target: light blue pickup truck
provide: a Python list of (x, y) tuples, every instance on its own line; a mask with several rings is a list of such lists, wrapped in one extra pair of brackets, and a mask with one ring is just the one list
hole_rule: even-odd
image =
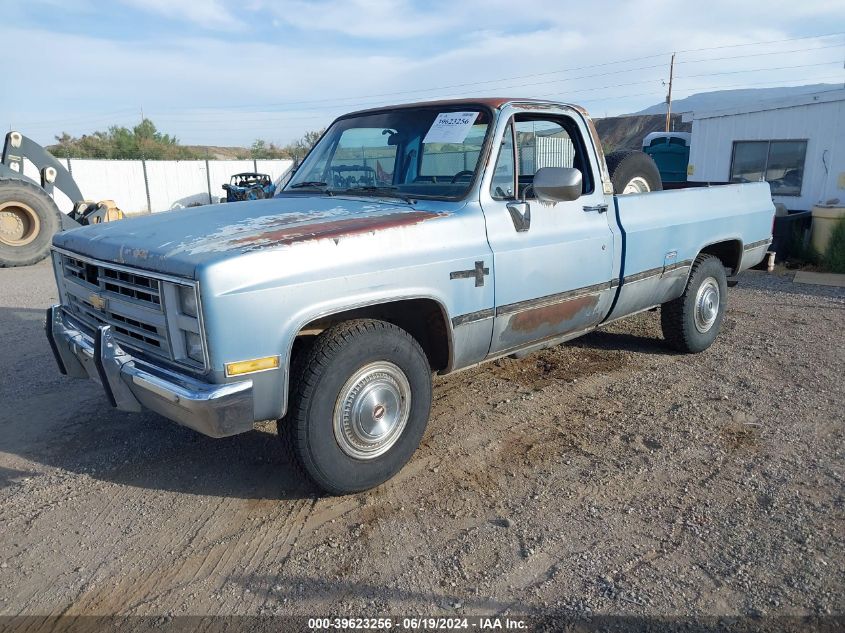
[(429, 420), (433, 371), (444, 375), (506, 355), (519, 355), (568, 340), (623, 317), (658, 306), (667, 343), (682, 352), (704, 351), (719, 333), (731, 278), (765, 258), (775, 211), (765, 182), (663, 192), (654, 162), (639, 151), (605, 156), (590, 117), (579, 107), (535, 100), (473, 99), (412, 104), (357, 112), (336, 119), (275, 199), (194, 208), (72, 230), (55, 236), (52, 257), (61, 303), (49, 309), (46, 332), (63, 374), (99, 381), (112, 405), (127, 412), (149, 409), (207, 435), (218, 437), (250, 431), (257, 420), (278, 420), (278, 434), (295, 461), (321, 488), (336, 495), (372, 488), (396, 474), (415, 452)]

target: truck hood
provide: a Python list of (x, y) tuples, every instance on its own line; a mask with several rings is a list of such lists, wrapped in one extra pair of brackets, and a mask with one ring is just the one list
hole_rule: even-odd
[(101, 260), (182, 277), (195, 278), (198, 267), (255, 250), (289, 248), (301, 243), (327, 239), (339, 240), (376, 231), (415, 224), (447, 215), (441, 203), (409, 205), (403, 201), (339, 196), (292, 196), (263, 200), (212, 205), (159, 213), (80, 228), (57, 234), (52, 241), (56, 247)]

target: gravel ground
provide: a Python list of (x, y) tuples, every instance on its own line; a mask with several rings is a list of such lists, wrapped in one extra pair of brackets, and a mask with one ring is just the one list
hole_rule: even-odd
[(341, 498), (324, 498), (298, 479), (282, 457), (272, 425), (223, 441), (206, 438), (152, 415), (114, 412), (96, 385), (59, 376), (43, 334), (43, 308), (56, 299), (50, 268), (44, 264), (0, 272), (0, 323), (5, 334), (0, 355), (0, 614), (433, 614), (534, 613), (562, 623), (594, 615), (670, 616), (842, 614), (845, 597), (843, 451), (845, 290), (793, 284), (790, 277), (746, 272), (731, 293), (723, 332), (711, 350), (691, 357), (672, 354), (660, 338), (659, 313), (644, 313), (576, 341), (517, 360), (507, 359), (435, 381), (433, 416), (420, 450), (398, 477), (372, 492)]

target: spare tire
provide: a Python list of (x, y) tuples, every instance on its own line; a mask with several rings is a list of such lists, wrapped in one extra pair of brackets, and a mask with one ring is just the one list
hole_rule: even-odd
[(23, 266), (33, 264), (43, 259), (48, 255), (53, 235), (61, 229), (61, 213), (52, 198), (41, 188), (26, 181), (14, 179), (0, 180), (0, 267)]
[(659, 171), (653, 159), (643, 152), (634, 150), (623, 150), (610, 153), (605, 157), (615, 194), (643, 193), (662, 190), (662, 182)]

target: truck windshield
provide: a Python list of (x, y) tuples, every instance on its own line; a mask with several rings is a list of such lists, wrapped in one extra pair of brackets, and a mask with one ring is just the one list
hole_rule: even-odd
[(285, 191), (320, 191), (331, 193), (448, 199), (457, 199), (465, 196), (476, 174), (491, 118), (487, 112), (477, 108), (420, 107), (388, 110), (342, 118), (334, 123), (304, 161), (286, 187)]

